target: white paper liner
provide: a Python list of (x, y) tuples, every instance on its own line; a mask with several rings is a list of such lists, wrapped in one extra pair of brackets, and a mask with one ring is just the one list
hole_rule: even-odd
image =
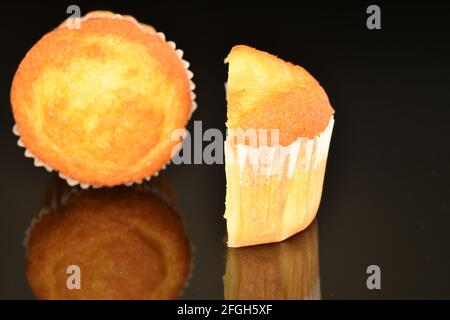
[[(132, 16), (118, 14), (114, 14), (110, 12), (94, 11), (80, 18), (80, 23), (89, 19), (96, 18), (122, 19), (130, 21), (136, 24), (143, 32), (150, 33), (156, 33), (162, 40), (167, 42), (172, 49), (174, 49), (178, 57), (181, 61), (185, 69), (189, 82), (189, 86), (191, 102), (191, 108), (188, 118), (188, 122), (197, 107), (195, 90), (196, 86), (192, 79), (194, 76), (193, 72), (189, 69), (190, 63), (182, 58), (184, 53), (181, 49), (176, 49), (176, 44), (172, 41), (166, 41), (165, 33), (153, 31), (153, 27), (140, 23)], [(28, 149), (26, 147), (21, 138), (17, 124), (13, 124), (12, 133), (18, 137), (17, 145), (25, 149), (24, 153), (25, 157), (33, 159), (35, 167), (44, 167), (48, 172), (57, 171), (60, 178), (66, 181), (71, 186), (80, 185), (81, 189), (86, 189), (90, 187), (96, 188), (105, 187), (104, 185), (95, 185), (87, 183), (83, 183), (73, 178), (67, 176), (51, 167), (51, 166), (43, 162)], [(158, 176), (160, 171), (166, 169), (167, 165), (172, 161), (169, 159), (166, 164), (161, 167), (157, 172), (152, 175), (145, 177), (139, 182), (132, 181), (121, 183), (126, 186), (130, 186), (134, 184), (140, 184), (145, 181), (149, 181), (152, 177)], [(58, 28), (64, 27), (67, 21), (66, 19)], [(181, 143), (179, 147), (181, 149)]]
[[(320, 201), (326, 162), (335, 118), (331, 117), (324, 131), (313, 139), (300, 137), (289, 145), (285, 146), (280, 145), (255, 147), (240, 143), (236, 143), (235, 136), (228, 136), (225, 142), (225, 161), (227, 184), (225, 215), (227, 221), (228, 247), (239, 247), (281, 241), (300, 231), (301, 226), (306, 227), (315, 217)], [(246, 228), (263, 228), (260, 233), (247, 236), (252, 229)], [(260, 183), (264, 185), (269, 184), (265, 192), (259, 192), (257, 187)], [(245, 215), (241, 216), (242, 210), (245, 210)], [(314, 171), (319, 174), (310, 176)]]

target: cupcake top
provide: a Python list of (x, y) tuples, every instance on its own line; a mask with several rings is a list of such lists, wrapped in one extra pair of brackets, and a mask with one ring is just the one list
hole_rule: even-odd
[(79, 29), (70, 29), (64, 23), (40, 39), (29, 51), (20, 64), (14, 78), (11, 93), (11, 101), (18, 130), (24, 145), (39, 160), (70, 178), (90, 185), (113, 185), (131, 182), (140, 182), (145, 177), (153, 175), (170, 160), (172, 149), (180, 141), (173, 141), (171, 135), (176, 128), (184, 128), (190, 115), (192, 103), (189, 78), (185, 63), (180, 57), (182, 52), (174, 49), (174, 43), (164, 41), (164, 36), (155, 32), (154, 28), (139, 23), (131, 17), (117, 15), (107, 12), (93, 12), (82, 18)]
[(303, 68), (282, 60), (271, 54), (243, 45), (234, 46), (225, 61), (229, 63), (229, 69), (227, 89), (228, 115), (227, 127), (233, 129), (279, 129), (279, 144), (288, 145), (300, 137), (314, 138), (324, 131), (334, 113), (326, 93), (315, 78)]

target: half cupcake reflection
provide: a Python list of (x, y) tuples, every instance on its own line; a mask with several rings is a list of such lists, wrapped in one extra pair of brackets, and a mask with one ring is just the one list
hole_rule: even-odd
[[(27, 253), (27, 274), (28, 281), (37, 298), (42, 299), (176, 299), (184, 287), (190, 272), (190, 249), (180, 216), (175, 210), (173, 193), (166, 180), (159, 178), (149, 183), (137, 186), (82, 190), (78, 188), (71, 188), (62, 181), (55, 178), (48, 186), (42, 208), (38, 216), (30, 227), (26, 241)], [(72, 275), (70, 265), (79, 268), (79, 289), (71, 287), (69, 283)]]
[(320, 285), (318, 238), (318, 231), (317, 220), (304, 231), (282, 242), (241, 248), (228, 248), (227, 255), (226, 272), (224, 278), (224, 295), (226, 300), (245, 299), (259, 300), (272, 299), (290, 299), (294, 300), (307, 299), (321, 299)]

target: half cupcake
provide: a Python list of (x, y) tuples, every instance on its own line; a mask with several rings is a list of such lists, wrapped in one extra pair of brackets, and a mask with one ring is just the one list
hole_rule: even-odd
[(229, 64), (229, 71), (227, 87), (228, 117), (227, 123), (228, 133), (225, 146), (227, 188), (225, 217), (227, 221), (228, 239), (228, 246), (236, 247), (281, 241), (306, 228), (313, 220), (319, 207), (328, 152), (334, 121), (334, 111), (324, 90), (317, 81), (303, 68), (284, 61), (272, 55), (243, 45), (234, 46), (226, 60)]

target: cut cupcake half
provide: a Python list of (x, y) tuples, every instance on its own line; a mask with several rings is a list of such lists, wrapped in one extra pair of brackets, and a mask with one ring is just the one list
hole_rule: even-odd
[(334, 120), (334, 111), (324, 90), (317, 81), (303, 68), (284, 61), (272, 55), (244, 45), (234, 46), (226, 60), (229, 64), (229, 72), (227, 88), (228, 116), (227, 124), (228, 132), (225, 148), (227, 188), (225, 217), (227, 221), (228, 239), (228, 246), (236, 247), (281, 241), (306, 228), (313, 220), (317, 212), (320, 201), (328, 151)]

